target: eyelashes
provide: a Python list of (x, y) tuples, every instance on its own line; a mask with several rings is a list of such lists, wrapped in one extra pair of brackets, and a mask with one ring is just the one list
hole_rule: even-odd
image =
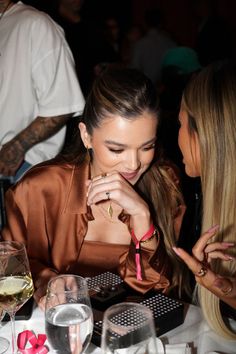
[(144, 148), (145, 151), (147, 151), (155, 148), (156, 147), (156, 143), (154, 143), (149, 146)]
[(123, 149), (119, 149), (119, 150), (109, 148), (109, 151), (116, 154), (121, 154), (124, 150)]
[[(108, 148), (110, 152), (117, 154), (120, 154), (126, 150), (122, 149), (116, 149)], [(155, 148), (156, 146), (156, 144), (154, 143), (152, 144), (151, 145), (146, 147), (141, 150), (145, 151), (148, 151)]]

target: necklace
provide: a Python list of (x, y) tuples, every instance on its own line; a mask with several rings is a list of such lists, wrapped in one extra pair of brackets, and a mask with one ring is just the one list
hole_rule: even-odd
[(0, 22), (3, 17), (5, 13), (9, 7), (12, 2), (11, 0), (7, 3), (6, 7), (3, 9), (3, 11), (0, 16)]
[(105, 220), (110, 222), (112, 223), (116, 223), (120, 221), (120, 220), (112, 218), (112, 216), (109, 212), (109, 208), (111, 208), (111, 202), (106, 210), (101, 206), (103, 205), (99, 204), (97, 205), (100, 212)]

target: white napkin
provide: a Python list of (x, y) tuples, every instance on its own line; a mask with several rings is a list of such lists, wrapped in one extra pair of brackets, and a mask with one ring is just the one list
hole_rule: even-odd
[(191, 347), (189, 347), (188, 343), (181, 343), (179, 344), (166, 344), (165, 347), (165, 354), (191, 354), (192, 352)]
[(167, 344), (163, 345), (162, 341), (158, 338), (156, 340), (157, 346), (157, 350), (158, 354), (192, 354), (192, 350), (188, 343), (172, 344)]

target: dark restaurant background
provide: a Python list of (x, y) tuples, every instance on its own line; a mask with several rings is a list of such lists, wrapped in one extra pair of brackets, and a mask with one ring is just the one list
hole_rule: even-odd
[[(119, 21), (122, 31), (126, 31), (129, 25), (133, 23), (137, 24), (142, 24), (144, 21), (144, 15), (146, 10), (156, 8), (160, 9), (163, 15), (163, 21), (165, 29), (173, 36), (179, 45), (194, 47), (197, 31), (197, 21), (193, 9), (193, 4), (202, 0), (180, 0), (176, 1), (172, 0), (84, 0), (83, 9), (85, 14), (96, 21), (101, 19), (110, 14), (115, 15)], [(232, 38), (233, 50), (235, 56), (236, 38), (236, 0), (211, 0), (209, 2), (213, 14), (225, 21), (230, 31)], [(54, 0), (25, 0), (24, 2), (43, 10), (51, 14), (53, 11), (53, 6)]]

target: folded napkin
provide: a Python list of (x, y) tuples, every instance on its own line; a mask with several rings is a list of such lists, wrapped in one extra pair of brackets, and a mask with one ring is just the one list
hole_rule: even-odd
[(157, 346), (157, 350), (158, 354), (192, 354), (192, 350), (188, 343), (172, 344), (165, 344), (165, 346), (159, 338), (156, 339)]
[(180, 344), (166, 344), (165, 347), (165, 354), (192, 354), (192, 351), (191, 347), (189, 347), (188, 343), (182, 343)]

